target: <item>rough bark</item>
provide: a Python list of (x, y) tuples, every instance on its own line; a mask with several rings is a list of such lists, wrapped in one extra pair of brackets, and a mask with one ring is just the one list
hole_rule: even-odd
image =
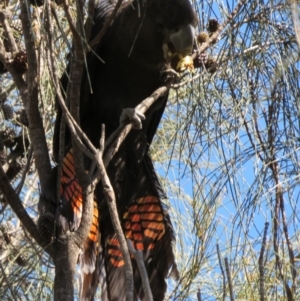
[(76, 244), (74, 238), (73, 232), (70, 236), (68, 236), (61, 240), (57, 241), (55, 250), (55, 254), (53, 258), (55, 266), (54, 294), (54, 301), (74, 301), (74, 284), (73, 284), (78, 256), (80, 249)]

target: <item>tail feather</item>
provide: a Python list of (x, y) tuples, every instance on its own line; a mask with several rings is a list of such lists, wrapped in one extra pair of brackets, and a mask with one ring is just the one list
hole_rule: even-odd
[[(80, 225), (82, 214), (82, 207), (83, 203), (82, 190), (75, 173), (73, 151), (71, 148), (63, 160), (62, 168), (61, 187), (60, 185), (61, 202), (59, 222), (64, 231), (76, 231)], [(82, 271), (86, 274), (91, 274), (95, 270), (96, 256), (97, 258), (100, 239), (99, 218), (98, 205), (96, 200), (94, 200), (93, 220), (88, 236), (84, 244), (83, 251), (79, 259)]]
[(82, 271), (81, 270), (80, 285), (80, 301), (93, 301), (99, 282), (99, 276), (96, 269), (93, 273), (85, 273)]
[(87, 238), (84, 243), (83, 253), (80, 257), (80, 264), (82, 272), (88, 274), (92, 273), (95, 269), (96, 259), (99, 252), (100, 234), (98, 214), (98, 207), (96, 201), (94, 201), (94, 207), (92, 224)]
[[(148, 273), (151, 289), (153, 294), (154, 300), (163, 300), (166, 289), (166, 284), (165, 280), (172, 269), (177, 270), (172, 249), (172, 245), (174, 240), (174, 235), (167, 212), (163, 209), (164, 205), (156, 196), (147, 196), (134, 201), (123, 214), (122, 224), (124, 231), (125, 237), (133, 242), (135, 249), (143, 252), (145, 265)], [(124, 262), (118, 239), (114, 235), (105, 239), (105, 265), (107, 277), (107, 290), (106, 294), (110, 297), (109, 301), (125, 300), (126, 293), (125, 288), (125, 283)], [(141, 283), (141, 279), (133, 257), (132, 259), (134, 271), (135, 298), (145, 299)]]
[(105, 244), (105, 248), (103, 248), (103, 261), (106, 277), (106, 281), (102, 283), (101, 292), (102, 290), (102, 301), (126, 301), (126, 288), (125, 277), (124, 262), (120, 248), (119, 242), (116, 237), (116, 234), (111, 237), (107, 237), (103, 243)]
[[(166, 206), (163, 202), (164, 194), (156, 174), (150, 157), (147, 153), (141, 162), (137, 177), (136, 189), (132, 189), (132, 198), (120, 213), (121, 222), (125, 237), (131, 240), (136, 250), (143, 252), (145, 266), (148, 274), (154, 301), (163, 301), (167, 286), (165, 280), (172, 271), (176, 278), (178, 274), (172, 247), (175, 238)], [(101, 238), (100, 231), (98, 205), (95, 199), (93, 220), (89, 234), (84, 244), (83, 251), (79, 259), (81, 272), (80, 291), (80, 301), (93, 301), (99, 282), (103, 301), (126, 301), (126, 295), (124, 261), (119, 242), (115, 234), (108, 225), (110, 218), (107, 214), (103, 215), (101, 221)], [(62, 201), (60, 221), (65, 230), (75, 231), (80, 224), (82, 212), (82, 189), (75, 175), (73, 154), (71, 149), (64, 158), (60, 192)], [(134, 257), (132, 261), (134, 272), (134, 300), (145, 300), (140, 277)]]
[(62, 167), (62, 173), (60, 190), (61, 200), (61, 206), (60, 210), (61, 214), (60, 220), (63, 227), (65, 231), (75, 231), (79, 227), (82, 215), (82, 189), (79, 183), (75, 173), (74, 163), (73, 150), (71, 149), (65, 156), (63, 160)]
[(100, 244), (101, 233), (99, 227), (98, 207), (96, 202), (94, 202), (94, 212), (92, 225), (88, 236), (84, 244), (84, 248), (83, 252), (80, 256), (79, 260), (80, 266), (80, 301), (93, 301), (97, 289), (101, 278), (102, 269), (101, 265)]

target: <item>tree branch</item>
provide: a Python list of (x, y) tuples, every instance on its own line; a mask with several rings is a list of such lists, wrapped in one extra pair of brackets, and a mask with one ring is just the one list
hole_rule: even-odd
[[(21, 201), (18, 195), (15, 191), (13, 187), (11, 185), (2, 167), (0, 165), (0, 189), (4, 196), (7, 202), (15, 213), (25, 228), (36, 241), (39, 245), (45, 248), (46, 247), (45, 243), (40, 236), (40, 235), (35, 224), (23, 206)], [(50, 254), (51, 250), (47, 249), (46, 251)]]
[(120, 246), (124, 260), (125, 271), (126, 285), (126, 301), (132, 301), (133, 299), (134, 286), (133, 285), (133, 271), (130, 257), (127, 245), (125, 238), (119, 218), (116, 202), (115, 194), (110, 182), (102, 157), (103, 157), (105, 136), (105, 131), (103, 125), (100, 145), (100, 150), (96, 158), (95, 158), (98, 169), (100, 176), (97, 180), (102, 179), (103, 190), (108, 206), (113, 226), (116, 233), (117, 238), (120, 244)]
[[(121, 124), (110, 136), (107, 140), (105, 144), (104, 161), (105, 166), (107, 166), (114, 155), (118, 150), (121, 144), (125, 139), (128, 134), (132, 128), (132, 124), (126, 124), (128, 125)], [(169, 89), (174, 79), (170, 79), (166, 84), (166, 85), (159, 88), (153, 92), (151, 96), (142, 101), (135, 109), (144, 115), (149, 108), (157, 99), (165, 94)]]
[(215, 42), (222, 31), (227, 25), (228, 23), (232, 21), (234, 17), (238, 14), (240, 10), (243, 6), (246, 1), (247, 0), (240, 0), (240, 1), (227, 19), (224, 23), (219, 26), (218, 28), (210, 37), (205, 43), (201, 44), (201, 45), (198, 50), (192, 56), (194, 60), (197, 56), (197, 55), (202, 53), (208, 48)]
[(35, 163), (39, 176), (42, 189), (44, 189), (51, 175), (51, 168), (47, 145), (43, 125), (42, 119), (40, 115), (38, 104), (38, 86), (39, 82), (37, 60), (30, 18), (30, 12), (27, 3), (23, 0), (20, 1), (21, 14), (21, 18), (25, 40), (26, 49), (28, 65), (27, 79), (28, 83), (28, 88), (25, 93), (21, 93), (22, 98), (29, 124), (29, 133), (34, 153)]
[(222, 300), (225, 301), (226, 293), (226, 280), (225, 273), (223, 267), (221, 258), (220, 253), (219, 244), (217, 244), (216, 247), (217, 247), (217, 251), (218, 259), (219, 263), (222, 276), (222, 280), (223, 284), (222, 289), (223, 287), (223, 293)]
[(18, 50), (18, 48), (15, 42), (15, 40), (11, 31), (11, 29), (7, 20), (10, 16), (10, 12), (6, 10), (2, 10), (4, 11), (0, 11), (0, 22), (2, 25), (6, 34), (7, 34), (8, 40), (11, 47), (12, 52), (13, 54), (17, 52)]
[(127, 244), (131, 254), (133, 255), (136, 261), (139, 271), (142, 280), (142, 284), (145, 296), (145, 300), (148, 301), (153, 301), (153, 297), (149, 281), (149, 277), (148, 277), (146, 268), (144, 262), (143, 254), (141, 250), (136, 250), (133, 245), (132, 241), (129, 239), (127, 239)]

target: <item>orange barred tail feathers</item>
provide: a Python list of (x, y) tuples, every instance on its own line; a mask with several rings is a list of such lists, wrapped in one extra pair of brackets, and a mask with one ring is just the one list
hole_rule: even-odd
[(84, 244), (83, 251), (79, 258), (80, 268), (80, 301), (92, 301), (95, 294), (98, 286), (99, 280), (99, 270), (97, 266), (97, 262), (99, 259), (99, 253), (100, 233), (98, 211), (98, 206), (95, 200), (94, 203), (93, 219), (89, 234)]
[[(155, 196), (148, 196), (135, 200), (123, 213), (122, 224), (126, 238), (131, 240), (136, 250), (142, 251), (144, 256), (144, 261), (148, 274), (151, 288), (154, 300), (163, 300), (166, 289), (166, 284), (165, 280), (171, 270), (175, 272), (175, 278), (178, 274), (172, 249), (174, 238), (173, 231), (169, 217), (163, 203)], [(120, 247), (119, 242), (115, 235), (105, 238), (105, 265), (107, 281), (107, 291), (102, 289), (102, 300), (117, 301), (125, 299), (125, 285), (124, 262)], [(132, 258), (134, 273), (134, 282), (136, 298), (143, 300), (144, 296), (142, 288), (141, 279), (134, 258)]]
[(94, 272), (96, 262), (96, 258), (98, 254), (99, 245), (100, 241), (100, 231), (99, 227), (98, 210), (98, 206), (95, 200), (94, 202), (94, 207), (92, 224), (87, 238), (84, 243), (83, 251), (79, 258), (79, 260), (81, 268), (81, 272), (84, 274), (90, 274)]
[[(178, 273), (172, 248), (175, 238), (171, 222), (166, 207), (162, 201), (165, 197), (165, 195), (155, 172), (152, 161), (148, 153), (144, 153), (142, 158), (134, 169), (130, 159), (120, 157), (116, 162), (120, 166), (116, 170), (123, 172), (120, 183), (120, 193), (117, 200), (122, 227), (126, 238), (130, 240), (135, 248), (143, 252), (144, 262), (147, 272), (154, 301), (163, 301), (167, 287), (166, 282), (166, 278), (170, 275), (178, 279)], [(103, 250), (103, 258), (106, 276), (105, 289), (102, 288), (102, 301), (124, 301), (126, 295), (124, 262), (118, 241), (115, 235), (114, 231), (110, 231), (108, 220), (102, 215), (102, 238), (101, 243)], [(144, 293), (142, 287), (141, 278), (134, 258), (132, 257), (133, 270), (134, 274), (134, 296), (135, 300), (145, 300)], [(124, 181), (128, 172), (128, 178), (135, 174), (129, 182)], [(130, 190), (123, 186), (129, 184)]]
[(164, 218), (164, 214), (160, 203), (157, 197), (153, 196), (148, 196), (139, 199), (131, 205), (123, 215), (123, 225), (125, 233), (125, 237), (130, 239), (133, 241), (135, 249), (143, 251), (147, 250), (151, 250), (155, 248), (155, 243), (161, 239), (165, 232)]
[(62, 226), (65, 231), (75, 231), (79, 226), (81, 220), (82, 214), (82, 189), (76, 177), (74, 165), (73, 150), (71, 149), (65, 156), (63, 160), (62, 167), (62, 172), (60, 190), (61, 200), (60, 217), (60, 221)]
[[(79, 183), (75, 173), (73, 153), (73, 149), (70, 149), (63, 159), (62, 168), (62, 173), (60, 190), (61, 198), (61, 203), (59, 220), (60, 224), (64, 231), (76, 231), (80, 225), (82, 214), (82, 205), (83, 200), (82, 193), (82, 188)], [(98, 283), (97, 271), (94, 273), (96, 265), (97, 256), (99, 251), (100, 236), (99, 219), (98, 205), (96, 200), (94, 200), (93, 220), (88, 236), (84, 244), (82, 252), (79, 257), (79, 261), (81, 269), (81, 288), (80, 288), (82, 300), (91, 300), (96, 290)]]
[[(135, 200), (128, 203), (120, 211), (122, 227), (126, 238), (131, 240), (135, 248), (143, 252), (145, 265), (147, 270), (154, 301), (163, 301), (166, 290), (166, 279), (171, 272), (175, 278), (178, 274), (172, 249), (172, 245), (175, 239), (170, 219), (162, 200), (164, 196), (150, 157), (146, 154), (143, 159), (137, 177), (138, 181), (134, 184), (136, 188), (132, 190), (132, 196), (127, 195), (129, 200)], [(89, 235), (84, 245), (82, 253), (79, 258), (81, 268), (80, 291), (80, 301), (93, 301), (98, 284), (100, 283), (103, 301), (125, 301), (126, 297), (124, 262), (119, 243), (109, 224), (110, 217), (106, 214), (101, 217), (102, 228), (101, 245), (99, 245), (100, 235), (98, 204), (94, 200), (94, 212), (93, 221)], [(71, 149), (63, 159), (63, 173), (61, 183), (61, 220), (66, 230), (76, 231), (80, 223), (82, 211), (82, 189), (75, 175), (73, 154)], [(144, 294), (142, 288), (141, 279), (134, 258), (132, 258), (134, 273), (135, 300), (139, 299), (144, 300)], [(122, 198), (118, 202), (126, 200)]]

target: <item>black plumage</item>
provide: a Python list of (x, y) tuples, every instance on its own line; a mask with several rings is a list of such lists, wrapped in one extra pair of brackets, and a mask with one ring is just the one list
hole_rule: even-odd
[[(80, 110), (81, 126), (94, 145), (98, 147), (101, 134), (101, 125), (105, 123), (106, 138), (118, 127), (121, 114), (123, 109), (135, 107), (164, 83), (163, 71), (167, 68), (169, 59), (175, 52), (185, 56), (190, 53), (193, 46), (194, 30), (197, 20), (189, 0), (154, 0), (142, 1), (134, 0), (123, 4), (112, 24), (101, 40), (87, 56), (87, 66), (82, 79), (80, 102)], [(146, 113), (146, 118), (142, 123), (142, 129), (131, 131), (110, 163), (107, 170), (111, 182), (114, 189), (120, 218), (126, 238), (131, 240), (136, 249), (143, 251), (145, 264), (148, 273), (154, 300), (159, 301), (164, 299), (166, 288), (165, 279), (171, 271), (176, 278), (177, 272), (172, 246), (174, 235), (169, 216), (163, 203), (165, 196), (157, 177), (148, 151), (162, 116), (167, 100), (167, 94), (157, 100)], [(95, 190), (96, 211), (90, 235), (81, 259), (93, 254), (93, 260), (82, 260), (81, 300), (92, 300), (99, 282), (102, 290), (102, 300), (118, 301), (125, 300), (125, 280), (123, 259), (118, 245), (105, 202), (101, 184)], [(64, 160), (61, 190), (62, 200), (59, 220), (64, 229), (76, 230), (81, 217), (81, 192), (72, 163), (72, 155), (70, 135), (67, 131), (66, 138), (66, 156)], [(91, 41), (96, 36), (113, 10), (115, 2), (108, 0), (103, 0), (95, 7), (94, 24), (91, 34)], [(135, 299), (144, 299), (144, 294), (141, 285), (141, 280), (133, 258), (135, 295)], [(54, 155), (57, 159), (61, 110), (58, 111), (54, 139)], [(67, 86), (67, 74), (62, 80), (64, 90)], [(96, 230), (102, 233), (97, 236), (92, 236)]]

